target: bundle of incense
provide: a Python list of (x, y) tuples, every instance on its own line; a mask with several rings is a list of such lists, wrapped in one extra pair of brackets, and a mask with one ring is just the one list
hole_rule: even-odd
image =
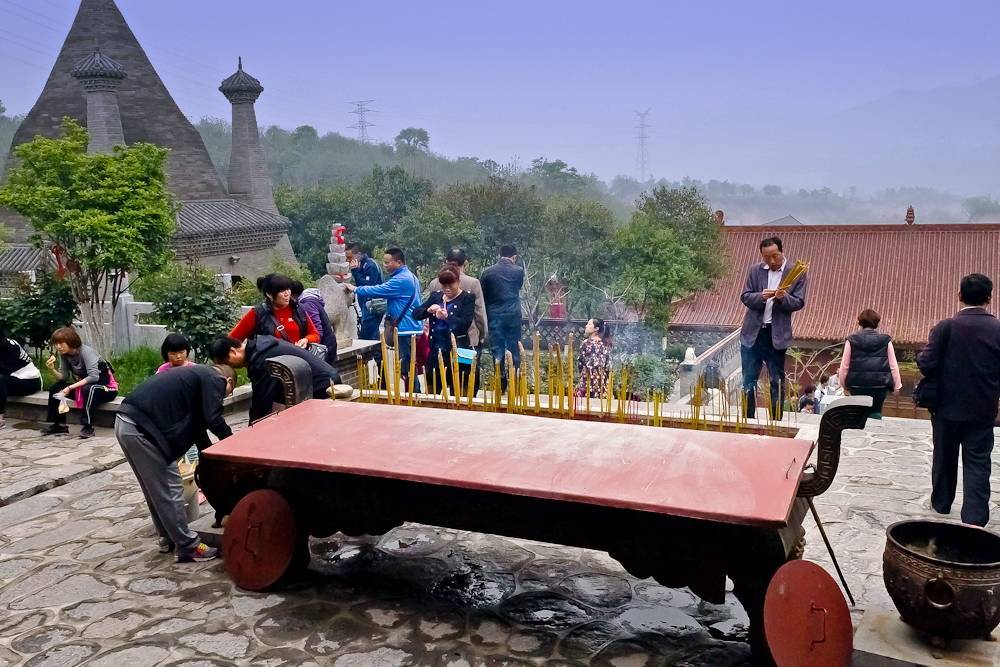
[(778, 289), (783, 290), (788, 290), (804, 275), (805, 275), (808, 269), (808, 264), (797, 259), (793, 266), (786, 275), (779, 285)]

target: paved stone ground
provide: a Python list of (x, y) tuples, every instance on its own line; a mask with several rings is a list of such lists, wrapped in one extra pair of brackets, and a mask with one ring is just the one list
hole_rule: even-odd
[(748, 651), (744, 643), (715, 638), (743, 636), (746, 619), (734, 598), (719, 606), (701, 603), (686, 590), (672, 590), (627, 576), (608, 556), (588, 551), (414, 525), (404, 526), (375, 541), (340, 539), (313, 541), (313, 563), (306, 577), (270, 594), (251, 594), (234, 589), (219, 563), (177, 565), (155, 550), (146, 511), (130, 470), (124, 465), (80, 479), (0, 509), (0, 664), (87, 665), (226, 664), (442, 665), (483, 664), (581, 664), (645, 665), (649, 664), (744, 665)]
[[(27, 480), (25, 466), (85, 465), (96, 455), (90, 473), (63, 484), (68, 475), (34, 474), (38, 489), (59, 485), (0, 507), (0, 665), (227, 665), (495, 665), (518, 664), (673, 665), (745, 665), (748, 647), (737, 640), (745, 633), (745, 617), (734, 599), (721, 606), (702, 604), (686, 590), (673, 590), (631, 577), (606, 555), (583, 550), (407, 524), (376, 541), (336, 538), (312, 542), (313, 560), (307, 576), (272, 593), (252, 594), (233, 588), (219, 563), (178, 565), (155, 550), (152, 530), (132, 473), (125, 464), (94, 473), (112, 462), (116, 443), (106, 436), (88, 441), (65, 437), (45, 448), (30, 432), (11, 426), (0, 433), (3, 454), (21, 457), (22, 474), (0, 469), (0, 490)], [(861, 608), (890, 605), (879, 572), (886, 525), (902, 517), (928, 515), (922, 504), (929, 490), (929, 424), (890, 419), (848, 436), (836, 485), (816, 502)], [(818, 533), (811, 527), (806, 556), (832, 569)], [(1000, 492), (1000, 470), (995, 469), (994, 484)], [(77, 448), (98, 453), (78, 456)]]
[[(39, 432), (39, 425), (26, 422), (13, 422), (0, 431), (0, 507), (90, 474), (111, 468), (124, 462), (124, 456), (113, 437), (97, 437), (83, 440), (78, 437), (79, 425), (71, 426), (72, 435), (44, 436)], [(111, 436), (109, 429), (97, 429), (100, 436)]]
[[(864, 432), (854, 431), (845, 433), (840, 467), (834, 483), (828, 491), (815, 499), (815, 504), (858, 605), (853, 611), (856, 626), (864, 609), (875, 606), (894, 609), (882, 580), (882, 561), (886, 528), (896, 521), (912, 518), (931, 518), (960, 522), (961, 488), (949, 516), (942, 516), (929, 509), (931, 455), (932, 451), (930, 421), (888, 418), (881, 421), (869, 421)], [(807, 517), (807, 548), (805, 557), (822, 565), (836, 578), (836, 573), (814, 522)], [(1000, 460), (994, 455), (991, 479), (992, 492), (990, 529), (1000, 533), (1000, 509), (996, 506), (1000, 495)]]

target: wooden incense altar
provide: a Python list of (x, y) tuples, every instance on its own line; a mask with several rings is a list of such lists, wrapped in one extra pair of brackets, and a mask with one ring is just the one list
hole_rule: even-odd
[(308, 536), (325, 537), (335, 533), (380, 535), (407, 521), (606, 551), (630, 573), (672, 587), (688, 586), (703, 599), (719, 604), (724, 601), (726, 576), (750, 617), (753, 655), (764, 665), (770, 661), (762, 626), (764, 596), (771, 578), (783, 563), (802, 554), (806, 497), (822, 493), (832, 481), (839, 461), (841, 431), (865, 426), (867, 407), (849, 404), (831, 407), (822, 419), (815, 472), (805, 468), (815, 443), (796, 439), (619, 424), (547, 419), (543, 417), (307, 399), (205, 450), (198, 469), (200, 485), (217, 513), (231, 515), (226, 527), (224, 555), (227, 569), (238, 585), (257, 591), (272, 585), (289, 572), (308, 563)]

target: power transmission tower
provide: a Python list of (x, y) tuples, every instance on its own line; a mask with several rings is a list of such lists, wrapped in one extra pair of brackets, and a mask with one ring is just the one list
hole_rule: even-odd
[(355, 106), (355, 110), (349, 113), (357, 115), (357, 122), (349, 127), (358, 131), (358, 138), (361, 143), (365, 144), (369, 143), (368, 128), (375, 125), (367, 121), (366, 114), (376, 112), (367, 106), (375, 101), (373, 100), (364, 100), (351, 102)]
[(649, 126), (647, 122), (647, 117), (652, 108), (648, 108), (644, 111), (634, 111), (638, 123), (635, 128), (638, 132), (637, 137), (637, 163), (640, 174), (640, 182), (645, 183), (647, 178), (648, 168), (648, 154), (647, 143)]

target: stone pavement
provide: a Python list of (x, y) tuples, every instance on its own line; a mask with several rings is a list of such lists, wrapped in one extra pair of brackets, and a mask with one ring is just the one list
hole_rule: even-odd
[[(75, 457), (76, 448), (97, 452), (91, 473), (0, 507), (0, 665), (227, 665), (499, 665), (514, 664), (677, 665), (745, 665), (745, 630), (745, 616), (733, 598), (718, 606), (701, 603), (685, 589), (673, 590), (629, 576), (605, 553), (407, 524), (376, 540), (335, 538), (312, 541), (312, 566), (304, 578), (262, 595), (240, 591), (229, 582), (220, 562), (179, 565), (157, 552), (141, 495), (126, 464), (95, 473), (100, 466), (113, 465), (114, 439), (57, 439), (48, 454), (35, 435), (11, 426), (0, 433), (0, 444), (6, 456), (27, 450), (20, 466), (88, 465), (87, 457)], [(891, 605), (881, 583), (880, 562), (886, 525), (904, 516), (928, 515), (921, 505), (929, 490), (929, 424), (890, 419), (848, 436), (841, 468), (833, 488), (816, 501), (861, 608)], [(832, 569), (819, 536), (808, 519), (810, 530), (806, 557)], [(0, 488), (18, 484), (30, 471), (0, 471)], [(1000, 488), (1000, 471), (995, 470), (994, 483)]]
[(71, 426), (71, 435), (43, 436), (39, 431), (40, 424), (13, 421), (0, 431), (0, 507), (93, 473), (108, 469), (124, 462), (124, 457), (109, 429), (97, 429), (99, 437), (84, 440), (78, 437), (80, 427), (75, 424)]
[[(874, 606), (895, 609), (883, 584), (881, 572), (886, 528), (896, 521), (912, 518), (931, 518), (960, 522), (961, 496), (961, 474), (958, 493), (950, 516), (941, 516), (929, 509), (931, 453), (932, 451), (930, 421), (888, 418), (881, 421), (869, 421), (864, 432), (852, 431), (845, 433), (840, 467), (833, 485), (827, 492), (815, 499), (815, 505), (858, 605), (853, 611), (856, 626), (864, 609)], [(821, 564), (836, 578), (836, 573), (820, 535), (811, 518), (806, 518), (807, 546), (805, 558)], [(992, 492), (990, 529), (1000, 533), (1000, 460), (994, 455), (991, 479)]]
[(550, 663), (744, 665), (748, 647), (737, 639), (745, 634), (745, 617), (734, 598), (719, 606), (700, 603), (693, 595), (629, 577), (606, 555), (588, 551), (413, 525), (404, 526), (375, 541), (341, 538), (314, 541), (312, 568), (305, 578), (266, 595), (239, 591), (229, 582), (220, 562), (179, 565), (155, 550), (152, 530), (129, 467), (122, 464), (0, 509), (0, 664), (51, 665), (152, 665), (281, 664), (388, 665), (536, 664), (546, 658), (560, 659)]

